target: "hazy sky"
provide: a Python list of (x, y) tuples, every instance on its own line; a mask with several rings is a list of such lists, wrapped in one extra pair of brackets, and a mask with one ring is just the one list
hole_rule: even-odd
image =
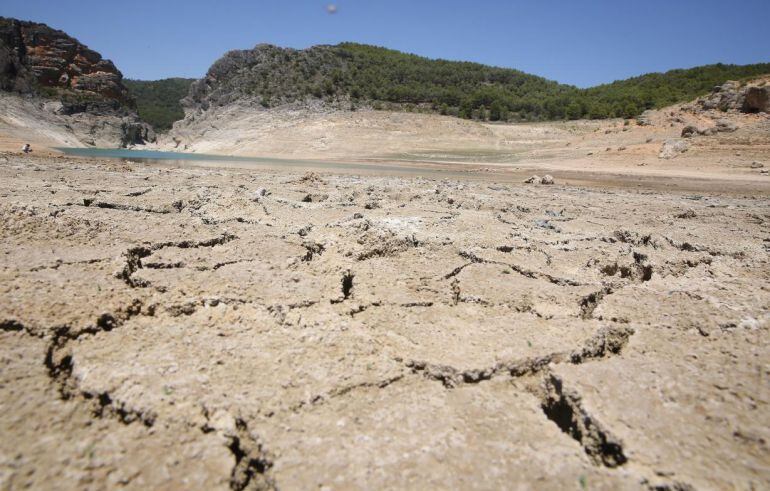
[[(348, 41), (374, 44), (435, 58), (472, 61), (515, 68), (564, 83), (589, 86), (644, 73), (718, 62), (745, 64), (770, 61), (770, 0), (505, 0), (341, 0), (336, 2), (309, 0), (129, 0), (0, 0), (0, 15), (42, 22), (63, 30), (115, 62), (125, 77), (152, 79), (174, 76), (199, 77), (227, 50), (249, 48), (261, 42), (297, 48)], [(332, 2), (339, 8), (336, 14), (329, 14), (325, 7)]]

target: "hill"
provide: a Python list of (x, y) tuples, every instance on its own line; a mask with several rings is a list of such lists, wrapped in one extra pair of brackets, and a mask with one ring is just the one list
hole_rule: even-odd
[(170, 129), (174, 122), (183, 118), (184, 114), (180, 101), (188, 94), (190, 86), (195, 79), (175, 78), (153, 81), (146, 81), (127, 79), (123, 81), (130, 93), (136, 100), (137, 110), (141, 119), (153, 126), (156, 131), (161, 132)]
[(410, 111), (437, 112), (469, 118), (488, 118), (494, 120), (513, 118), (534, 119), (542, 118), (534, 101), (571, 92), (574, 88), (515, 70), (487, 66), (475, 63), (434, 60), (383, 48), (349, 43), (334, 46), (317, 46), (302, 50), (286, 49), (268, 45), (260, 45), (251, 50), (231, 51), (213, 64), (205, 78), (193, 84), (187, 104), (204, 109), (242, 99), (251, 99), (266, 107), (301, 101), (320, 101), (325, 104), (345, 108), (364, 106)]
[(740, 66), (719, 64), (645, 75), (588, 89), (580, 89), (515, 70), (472, 63), (430, 59), (379, 47), (349, 43), (333, 46), (317, 46), (302, 50), (286, 49), (268, 45), (259, 45), (251, 50), (230, 51), (214, 63), (204, 78), (192, 84), (190, 93), (184, 103), (191, 107), (204, 110), (239, 100), (253, 101), (266, 108), (289, 103), (323, 104), (341, 108), (369, 107), (404, 111), (433, 112), (480, 120), (551, 120), (587, 118), (632, 117), (646, 110), (693, 99), (729, 79), (741, 79), (770, 73), (770, 63)]
[(651, 73), (579, 91), (583, 98), (577, 100), (581, 107), (581, 117), (596, 119), (615, 116), (635, 116), (647, 109), (656, 109), (679, 103), (686, 102), (708, 93), (715, 87), (729, 80), (745, 80), (770, 73), (770, 63), (764, 63), (748, 65), (736, 65), (719, 63), (686, 69), (677, 69), (662, 73)]

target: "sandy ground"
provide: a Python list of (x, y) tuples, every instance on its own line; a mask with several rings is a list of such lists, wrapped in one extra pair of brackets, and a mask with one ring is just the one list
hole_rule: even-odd
[[(0, 338), (0, 488), (93, 489), (765, 489), (770, 487), (770, 290), (770, 202), (762, 190), (705, 188), (694, 194), (657, 186), (636, 186), (524, 185), (488, 172), (485, 179), (453, 179), (236, 169), (184, 168), (7, 154), (0, 157)], [(736, 157), (732, 136), (702, 142), (680, 159), (658, 163), (695, 177), (698, 165), (709, 165), (707, 182), (755, 183), (768, 178), (743, 163), (768, 153), (746, 144)], [(607, 151), (595, 162), (620, 162), (637, 150)]]

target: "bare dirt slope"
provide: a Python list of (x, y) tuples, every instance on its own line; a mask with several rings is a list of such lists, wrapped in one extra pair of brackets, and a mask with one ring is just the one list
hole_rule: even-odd
[(84, 145), (71, 130), (67, 130), (63, 119), (55, 116), (51, 110), (46, 110), (44, 102), (30, 98), (26, 99), (16, 95), (0, 92), (0, 150), (7, 151), (18, 151), (24, 143), (31, 143), (37, 149), (59, 147), (79, 147)]
[[(435, 115), (378, 111), (312, 111), (287, 107), (265, 110), (234, 103), (227, 106), (212, 108), (201, 114), (190, 114), (153, 148), (212, 154), (348, 161), (418, 162), (484, 165), (511, 170), (515, 169), (575, 178), (578, 173), (604, 175), (608, 181), (620, 176), (674, 177), (688, 179), (732, 179), (752, 183), (770, 181), (757, 164), (770, 167), (770, 118), (767, 113), (745, 114), (735, 110), (729, 111), (694, 109), (693, 103), (648, 112), (638, 120), (579, 121), (514, 124), (492, 124)], [(688, 125), (707, 130), (706, 134), (683, 139), (682, 132)], [(678, 142), (684, 150), (668, 154), (666, 141), (669, 146)]]
[(23, 96), (0, 91), (0, 151), (18, 152), (24, 143), (30, 143), (35, 151), (51, 152), (58, 147), (82, 147), (91, 146), (116, 148), (132, 140), (127, 135), (140, 129), (148, 131), (143, 123), (136, 123), (135, 116), (130, 117), (118, 114), (95, 114), (87, 112), (81, 112), (69, 115), (64, 113), (62, 103), (56, 100), (30, 96)]
[(254, 489), (449, 488), (476, 489), (760, 489), (770, 487), (769, 282), (770, 204), (766, 198), (553, 186), (531, 186), (462, 181), (171, 168), (9, 156), (0, 161), (0, 293), (0, 488)]

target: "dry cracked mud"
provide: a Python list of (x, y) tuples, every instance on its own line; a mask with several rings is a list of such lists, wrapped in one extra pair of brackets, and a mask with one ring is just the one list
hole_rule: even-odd
[(168, 168), (78, 160), (13, 157), (0, 165), (0, 327), (0, 487), (10, 489), (355, 489), (770, 489), (769, 290), (770, 202), (763, 197), (551, 186), (529, 186), (416, 178), (339, 176), (282, 172)]

